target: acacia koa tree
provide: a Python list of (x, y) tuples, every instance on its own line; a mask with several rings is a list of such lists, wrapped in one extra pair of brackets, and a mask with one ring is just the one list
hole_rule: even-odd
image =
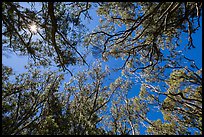
[[(68, 4), (60, 2), (53, 2), (31, 3), (31, 8), (23, 6), (17, 2), (2, 2), (2, 22), (3, 28), (2, 32), (3, 38), (3, 49), (5, 50), (14, 52), (18, 55), (29, 55), (34, 61), (40, 65), (46, 66), (53, 65), (57, 66), (62, 67), (64, 71), (67, 70), (71, 73), (67, 66), (76, 64), (77, 62), (81, 62), (86, 63), (84, 55), (83, 55), (78, 51), (77, 46), (83, 38), (83, 34), (85, 30), (84, 26), (81, 23), (81, 15), (83, 12), (88, 19), (88, 13), (84, 13), (90, 8), (90, 3), (70, 3)], [(36, 30), (32, 30), (33, 25), (36, 25)]]
[[(118, 135), (137, 135), (142, 134), (161, 135), (201, 134), (202, 130), (202, 69), (198, 67), (193, 59), (188, 58), (185, 51), (200, 46), (194, 45), (192, 35), (201, 27), (200, 23), (202, 2), (100, 2), (96, 3), (86, 2), (44, 2), (36, 3), (28, 2), (32, 5), (23, 6), (23, 3), (13, 2), (2, 2), (2, 32), (3, 54), (14, 53), (18, 55), (28, 55), (32, 60), (26, 67), (26, 73), (16, 74), (9, 67), (2, 65), (2, 122), (3, 134), (22, 135), (22, 134), (41, 135), (93, 135), (97, 134)], [(96, 10), (100, 24), (90, 32), (86, 29), (86, 24), (83, 24), (83, 19), (92, 19), (90, 12), (94, 12), (92, 6)], [(94, 56), (99, 63), (87, 64), (85, 48)], [(90, 67), (73, 75), (69, 69), (70, 65), (77, 68), (81, 67), (84, 63)], [(114, 58), (122, 61), (122, 65), (118, 67), (112, 66), (105, 66), (106, 62)], [(133, 88), (136, 84), (140, 86), (139, 92), (134, 94), (134, 96), (129, 96), (129, 90), (139, 91)], [(156, 112), (162, 115), (158, 120), (152, 120), (149, 115)], [(181, 41), (184, 34), (188, 38), (186, 45)], [(117, 71), (121, 71), (121, 75), (116, 77), (113, 73)], [(49, 67), (44, 72), (39, 66)], [(70, 79), (64, 71), (68, 71), (72, 76)], [(53, 70), (51, 66), (57, 66), (61, 69)]]
[[(127, 90), (130, 85), (129, 82), (119, 79), (112, 83), (111, 86), (104, 86), (104, 80), (109, 73), (108, 68), (106, 71), (102, 71), (100, 64), (93, 68), (93, 70), (89, 70), (78, 74), (69, 81), (64, 83), (64, 89), (59, 89), (62, 85), (63, 75), (57, 75), (56, 72), (41, 72), (38, 70), (29, 69), (28, 73), (19, 74), (14, 78), (14, 82), (10, 82), (11, 80), (12, 69), (5, 66), (3, 66), (3, 76), (2, 89), (3, 107), (2, 120), (3, 134), (10, 134), (14, 135), (25, 134), (43, 134), (50, 135), (73, 134), (79, 135), (88, 134), (107, 134), (103, 128), (97, 126), (103, 119), (108, 107), (107, 104), (111, 102), (113, 98), (117, 100), (120, 96), (118, 92)], [(86, 82), (88, 79), (90, 82)]]
[[(148, 2), (135, 3), (113, 2), (108, 2), (106, 3), (100, 3), (97, 12), (100, 16), (100, 24), (85, 40), (85, 44), (97, 46), (102, 50), (102, 58), (104, 61), (108, 61), (110, 57), (121, 58), (124, 63), (118, 70), (122, 70), (122, 75), (129, 77), (135, 77), (135, 81), (140, 82), (142, 86), (140, 96), (150, 104), (160, 108), (165, 118), (168, 114), (171, 119), (178, 119), (174, 126), (170, 125), (173, 123), (163, 123), (166, 124), (163, 128), (159, 128), (162, 124), (161, 120), (155, 122), (155, 124), (149, 124), (148, 133), (151, 134), (189, 134), (187, 128), (194, 127), (200, 135), (202, 128), (201, 119), (202, 109), (201, 103), (202, 101), (202, 95), (198, 96), (194, 100), (191, 91), (197, 95), (197, 93), (201, 92), (202, 87), (201, 83), (202, 75), (196, 73), (203, 70), (197, 67), (194, 60), (187, 58), (183, 51), (189, 49), (197, 47), (193, 42), (192, 35), (200, 26), (201, 8), (203, 3), (197, 2)], [(184, 70), (193, 75), (191, 76), (184, 77), (184, 81), (181, 82), (185, 84), (186, 88), (181, 84), (179, 84), (180, 78), (176, 77), (177, 88), (174, 93), (170, 92), (171, 88), (175, 86), (166, 82), (174, 73), (174, 69)], [(188, 40), (186, 46), (182, 42), (182, 35), (187, 35)], [(168, 111), (162, 107), (174, 107)], [(189, 88), (189, 92), (184, 94), (179, 91), (185, 91)], [(191, 83), (195, 86), (196, 91), (192, 90)], [(190, 111), (196, 112), (194, 118)], [(166, 96), (166, 99), (161, 99), (161, 96)], [(170, 127), (165, 131), (164, 128)], [(170, 75), (171, 70), (173, 74)], [(158, 125), (155, 127), (152, 125)], [(172, 82), (171, 77), (170, 80)]]
[[(60, 81), (63, 79), (63, 75), (58, 75), (54, 72), (48, 72), (42, 73), (36, 69), (29, 69), (27, 73), (24, 73), (16, 75), (12, 71), (12, 69), (3, 65), (2, 68), (2, 104), (3, 108), (2, 113), (2, 128), (3, 134), (10, 134), (14, 135), (23, 134), (31, 134), (34, 132), (31, 130), (36, 130), (39, 125), (38, 124), (49, 115), (49, 111), (56, 110), (60, 113), (59, 109), (61, 107), (52, 108), (50, 103), (52, 103), (57, 99), (52, 98), (57, 90), (58, 90)], [(14, 78), (10, 77), (14, 74)]]

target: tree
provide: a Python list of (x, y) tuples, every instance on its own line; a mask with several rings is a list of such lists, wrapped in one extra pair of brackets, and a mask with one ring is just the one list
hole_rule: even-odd
[[(93, 69), (86, 73), (84, 72), (80, 73), (75, 77), (76, 81), (72, 80), (65, 84), (64, 92), (59, 92), (59, 87), (63, 79), (63, 75), (57, 76), (55, 72), (50, 72), (41, 74), (40, 71), (34, 70), (29, 71), (33, 73), (24, 73), (19, 75), (15, 77), (15, 83), (9, 83), (10, 77), (8, 76), (12, 74), (12, 69), (7, 67), (3, 66), (3, 78), (2, 89), (3, 106), (4, 106), (2, 118), (3, 124), (3, 134), (49, 134), (53, 135), (66, 134), (103, 134), (106, 132), (104, 130), (95, 126), (103, 119), (98, 116), (107, 107), (107, 103), (110, 102), (112, 97), (116, 91), (122, 85), (118, 83), (112, 85), (113, 88), (109, 91), (107, 86), (105, 87), (102, 86), (104, 79), (108, 74), (108, 71), (102, 72), (100, 66)], [(92, 83), (86, 84), (87, 79), (92, 79)]]
[(48, 72), (43, 74), (38, 70), (34, 70), (30, 69), (27, 73), (20, 74), (14, 77), (14, 82), (11, 82), (11, 76), (16, 74), (12, 73), (12, 69), (3, 65), (2, 72), (2, 103), (3, 107), (2, 114), (2, 122), (3, 134), (11, 134), (15, 135), (22, 134), (32, 134), (33, 130), (35, 130), (40, 122), (44, 119), (46, 108), (46, 104), (49, 102), (50, 94), (53, 95), (59, 87), (59, 83), (63, 78), (62, 74), (57, 76), (55, 72)]
[[(170, 77), (167, 81), (168, 87), (169, 85), (168, 89), (164, 92), (149, 85), (145, 85), (141, 91), (140, 96), (144, 98), (148, 98), (147, 93), (143, 93), (148, 91), (147, 90), (147, 89), (151, 89), (151, 91), (155, 93), (154, 96), (154, 99), (157, 94), (156, 98), (157, 102), (150, 100), (150, 103), (160, 106), (161, 112), (162, 112), (165, 123), (162, 123), (160, 119), (154, 122), (153, 126), (148, 127), (147, 131), (151, 134), (186, 134), (192, 134), (188, 131), (189, 129), (187, 128), (192, 128), (192, 127), (196, 128), (194, 129), (197, 134), (201, 134), (202, 128), (202, 91), (201, 93), (202, 87), (201, 83), (202, 85), (200, 74), (201, 70), (200, 70), (195, 73), (194, 73), (188, 69), (184, 70), (185, 69), (181, 69), (179, 70), (175, 70), (175, 71), (171, 73)], [(165, 96), (165, 100), (160, 100), (158, 96), (159, 96), (161, 95)], [(148, 93), (150, 98), (153, 95)]]
[[(32, 60), (26, 67), (26, 72), (18, 75), (9, 67), (2, 64), (2, 134), (20, 135), (24, 134), (37, 135), (135, 135), (146, 134), (161, 135), (202, 134), (202, 69), (198, 67), (193, 59), (188, 58), (181, 48), (198, 48), (194, 45), (192, 36), (200, 27), (200, 22), (202, 2), (99, 2), (95, 3), (85, 2), (45, 2), (37, 3), (29, 2), (30, 6), (22, 6), (22, 3), (14, 2), (2, 2), (2, 33), (3, 53), (13, 52), (18, 55), (24, 55), (29, 56)], [(91, 8), (95, 8), (100, 19), (100, 24), (90, 33), (83, 23), (83, 19), (92, 19), (90, 12), (93, 12)], [(122, 59), (122, 65), (118, 68), (114, 67), (113, 70), (108, 66), (103, 65), (112, 58)], [(87, 64), (85, 49), (92, 53), (97, 60), (91, 64)], [(69, 70), (69, 66), (78, 67), (85, 64), (90, 67), (79, 72), (74, 73)], [(140, 86), (140, 91), (130, 98), (129, 92), (136, 84)], [(156, 111), (164, 116), (159, 119), (151, 120), (148, 115)], [(187, 45), (183, 45), (181, 38), (185, 33), (188, 38)], [(58, 66), (57, 70), (50, 69), (44, 70), (39, 69), (39, 66), (49, 67)], [(117, 77), (112, 73), (121, 71), (121, 75)], [(71, 73), (71, 78), (66, 72)], [(145, 128), (145, 132), (140, 130)]]
[[(90, 41), (95, 46), (99, 46), (103, 45), (103, 60), (107, 61), (111, 55), (116, 58), (120, 58), (124, 60), (124, 65), (117, 69), (118, 70), (122, 69), (122, 73), (127, 77), (134, 77), (135, 75), (139, 75), (135, 79), (141, 83), (149, 91), (141, 91), (142, 96), (145, 96), (145, 100), (149, 100), (149, 104), (153, 104), (161, 108), (167, 100), (173, 103), (172, 106), (180, 110), (170, 110), (170, 112), (181, 121), (177, 123), (179, 126), (178, 131), (165, 131), (162, 129), (153, 128), (151, 133), (156, 134), (186, 134), (188, 133), (180, 130), (189, 130), (185, 127), (196, 127), (201, 133), (201, 118), (193, 117), (197, 119), (190, 118), (187, 110), (197, 111), (195, 115), (200, 115), (202, 110), (201, 104), (195, 106), (199, 108), (195, 108), (194, 101), (202, 102), (201, 96), (195, 100), (190, 98), (194, 97), (187, 92), (188, 96), (177, 92), (174, 94), (168, 93), (164, 90), (170, 90), (164, 87), (168, 86), (164, 82), (169, 78), (169, 69), (183, 69), (194, 75), (193, 79), (188, 77), (184, 83), (192, 89), (191, 84), (198, 82), (198, 87), (195, 87), (198, 91), (202, 89), (201, 82), (202, 76), (199, 76), (195, 71), (201, 71), (195, 64), (193, 60), (186, 58), (186, 55), (181, 56), (182, 51), (177, 49), (182, 46), (181, 37), (184, 33), (188, 33), (188, 42), (186, 46), (189, 48), (195, 48), (192, 38), (192, 34), (200, 27), (200, 16), (202, 3), (196, 3), (187, 2), (183, 3), (165, 2), (156, 2), (148, 3), (144, 2), (140, 3), (117, 3), (111, 2), (109, 3), (101, 3), (97, 11), (101, 18), (101, 23), (98, 29), (89, 35), (85, 41), (88, 46)], [(169, 97), (174, 95), (181, 98), (173, 101)], [(186, 109), (186, 102), (193, 101), (193, 103), (189, 103), (194, 106), (194, 107), (188, 105)], [(165, 100), (161, 100), (159, 96), (167, 96)], [(178, 89), (179, 91), (185, 87), (178, 85)], [(183, 118), (193, 120), (194, 122), (188, 122)], [(193, 66), (188, 66), (188, 64), (184, 64), (186, 61)], [(124, 26), (121, 31), (120, 26)], [(151, 123), (149, 127), (154, 127)], [(161, 125), (160, 123), (157, 127)], [(178, 81), (178, 79), (174, 81)]]
[[(40, 3), (40, 9), (33, 8), (31, 11), (29, 8), (22, 7), (19, 3), (15, 2), (3, 2), (2, 7), (3, 33), (2, 31), (3, 37), (4, 49), (13, 51), (19, 55), (29, 55), (35, 62), (38, 61), (40, 65), (46, 66), (52, 65), (54, 61), (60, 67), (62, 67), (64, 71), (67, 70), (71, 73), (66, 66), (71, 64), (72, 65), (76, 64), (76, 62), (81, 61), (77, 58), (77, 54), (78, 55), (83, 63), (86, 63), (85, 59), (77, 49), (78, 39), (83, 38), (83, 26), (80, 22), (80, 15), (88, 9), (90, 5), (83, 3), (71, 3), (69, 4), (57, 2), (55, 3), (51, 2), (45, 3), (44, 2)], [(31, 28), (32, 24), (36, 25), (38, 30), (32, 32)], [(35, 7), (35, 3), (30, 2), (33, 6), (30, 8)], [(35, 40), (33, 36), (41, 37)], [(77, 40), (77, 35), (79, 37)]]

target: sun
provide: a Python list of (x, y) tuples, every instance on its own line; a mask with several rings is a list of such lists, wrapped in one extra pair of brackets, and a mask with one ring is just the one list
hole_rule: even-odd
[(33, 24), (29, 25), (30, 31), (33, 33), (37, 33), (37, 31), (38, 29), (36, 24), (32, 23)]

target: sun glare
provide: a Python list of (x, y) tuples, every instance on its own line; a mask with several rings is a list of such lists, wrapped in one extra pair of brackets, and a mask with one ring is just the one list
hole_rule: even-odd
[(33, 33), (37, 33), (37, 29), (38, 29), (36, 24), (31, 24), (30, 26), (29, 24), (30, 31)]

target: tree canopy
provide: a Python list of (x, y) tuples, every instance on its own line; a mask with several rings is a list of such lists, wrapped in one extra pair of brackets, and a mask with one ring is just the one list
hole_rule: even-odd
[[(2, 48), (3, 56), (13, 53), (19, 56), (27, 56), (30, 61), (25, 67), (25, 72), (20, 74), (13, 71), (14, 68), (2, 64), (2, 135), (138, 135), (142, 134), (153, 135), (179, 135), (202, 134), (202, 68), (184, 52), (196, 48), (200, 48), (201, 45), (195, 45), (193, 35), (201, 28), (202, 8), (202, 2), (24, 2), (2, 2)], [(90, 29), (86, 23), (90, 21), (99, 22), (96, 27)], [(161, 115), (159, 119), (153, 120), (149, 117), (155, 113)], [(77, 72), (73, 72), (69, 67), (76, 68), (83, 67)], [(118, 62), (118, 66), (111, 65), (113, 60)], [(130, 90), (135, 90), (134, 96), (129, 95)], [(97, 15), (98, 20), (94, 20), (92, 12)], [(89, 58), (93, 58), (94, 62), (88, 62)], [(183, 42), (185, 37), (187, 41)]]

